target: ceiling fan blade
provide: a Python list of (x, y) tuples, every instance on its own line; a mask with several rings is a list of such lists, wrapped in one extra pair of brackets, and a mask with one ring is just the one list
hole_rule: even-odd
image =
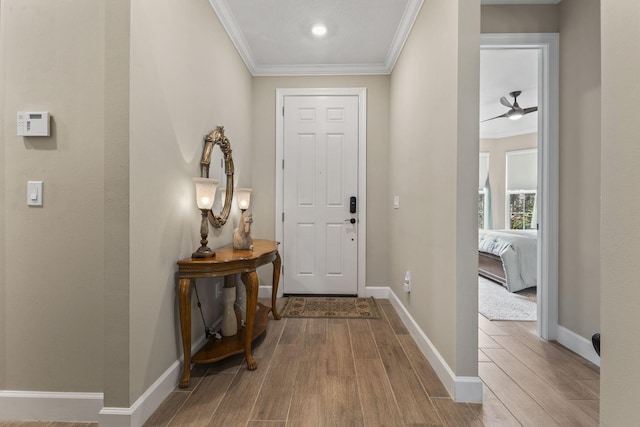
[(505, 106), (509, 108), (513, 108), (513, 106), (504, 96), (500, 98), (500, 103)]
[(507, 113), (500, 115), (492, 118), (486, 119), (482, 121), (481, 122), (481, 123), (492, 120), (499, 118), (507, 117)]
[(538, 109), (537, 105), (536, 107), (532, 107), (526, 108), (524, 110), (524, 114), (526, 114), (537, 111)]

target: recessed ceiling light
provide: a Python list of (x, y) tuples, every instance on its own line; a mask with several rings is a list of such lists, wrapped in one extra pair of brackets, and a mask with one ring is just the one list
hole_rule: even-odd
[(319, 37), (326, 35), (327, 31), (327, 27), (323, 24), (317, 24), (313, 26), (311, 30), (314, 36)]

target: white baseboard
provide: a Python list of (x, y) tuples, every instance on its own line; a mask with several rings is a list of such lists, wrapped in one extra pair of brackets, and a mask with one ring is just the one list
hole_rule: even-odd
[(423, 354), (427, 359), (440, 379), (452, 398), (457, 402), (482, 403), (482, 383), (479, 377), (468, 377), (456, 376), (439, 352), (391, 289), (388, 289), (388, 298), (401, 319)]
[(557, 342), (598, 366), (600, 366), (600, 358), (594, 348), (591, 340), (585, 338), (562, 326), (558, 325), (557, 328)]
[(147, 419), (151, 416), (169, 394), (174, 390), (180, 378), (182, 362), (177, 359), (143, 394), (130, 408), (114, 407), (103, 407), (100, 411), (100, 427), (142, 426)]
[(365, 287), (365, 293), (364, 297), (371, 297), (379, 299), (388, 299), (389, 297), (389, 291), (390, 291), (389, 287)]
[(0, 419), (5, 420), (35, 421), (42, 420), (64, 422), (97, 422), (99, 411), (103, 404), (103, 393), (43, 392), (21, 391), (6, 391), (0, 391)]
[[(133, 427), (142, 426), (147, 420), (157, 409), (170, 393), (174, 391), (182, 373), (182, 365), (183, 357), (180, 357), (143, 393), (131, 407), (102, 407), (99, 412), (99, 421), (100, 427)], [(204, 344), (207, 337), (203, 334), (192, 346), (191, 354), (197, 352)], [(215, 323), (221, 323), (221, 320)]]
[(270, 285), (260, 285), (259, 288), (258, 297), (261, 298), (270, 298), (271, 296), (272, 290), (272, 286)]

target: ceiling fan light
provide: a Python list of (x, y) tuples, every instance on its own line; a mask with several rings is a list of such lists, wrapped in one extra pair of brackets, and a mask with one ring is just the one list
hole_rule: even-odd
[(326, 35), (327, 31), (327, 27), (323, 24), (317, 24), (312, 27), (311, 31), (315, 37), (322, 37)]
[(513, 109), (507, 113), (507, 117), (511, 120), (518, 120), (522, 118), (524, 114), (524, 111), (521, 109)]

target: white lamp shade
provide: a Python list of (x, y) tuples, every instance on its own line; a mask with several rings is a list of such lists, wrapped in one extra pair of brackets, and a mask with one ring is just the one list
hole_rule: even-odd
[(215, 197), (215, 193), (218, 185), (220, 181), (216, 179), (204, 178), (193, 178), (196, 190), (196, 202), (199, 209), (211, 209), (213, 205)]
[(235, 191), (237, 198), (237, 202), (238, 206), (241, 210), (245, 210), (249, 208), (252, 189), (248, 188), (237, 188)]

